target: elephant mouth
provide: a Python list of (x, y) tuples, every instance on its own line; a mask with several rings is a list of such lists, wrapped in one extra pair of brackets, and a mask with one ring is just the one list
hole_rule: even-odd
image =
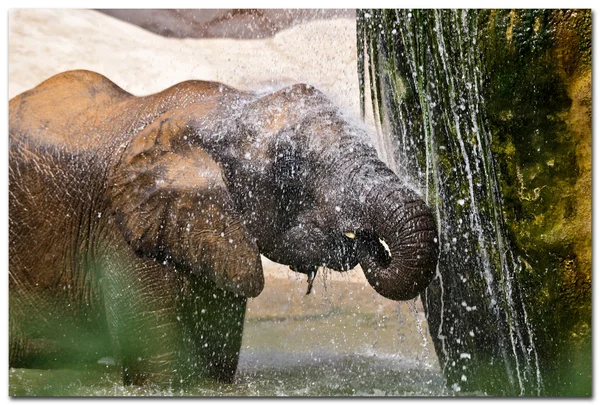
[(335, 271), (342, 272), (348, 271), (356, 267), (365, 257), (369, 257), (373, 261), (381, 268), (387, 268), (392, 262), (392, 255), (391, 250), (387, 243), (373, 232), (364, 230), (360, 230), (353, 234), (351, 240), (347, 240), (330, 247), (326, 250), (332, 253), (325, 260), (318, 264), (318, 266), (326, 267)]
[(326, 267), (335, 271), (342, 272), (348, 271), (357, 266), (359, 262), (359, 258), (357, 246), (358, 245), (355, 241), (343, 243), (328, 251), (334, 252), (333, 254), (328, 256), (319, 266)]

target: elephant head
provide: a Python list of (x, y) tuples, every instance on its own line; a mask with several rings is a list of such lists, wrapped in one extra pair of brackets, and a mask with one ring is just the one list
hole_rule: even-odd
[(161, 250), (166, 257), (202, 271), (224, 288), (249, 296), (257, 295), (264, 285), (258, 252), (273, 260), (313, 276), (319, 266), (345, 272), (360, 263), (368, 281), (378, 293), (390, 299), (403, 300), (415, 297), (428, 286), (434, 275), (438, 253), (436, 224), (432, 212), (419, 195), (403, 182), (381, 161), (361, 125), (344, 116), (322, 93), (306, 85), (296, 85), (270, 94), (257, 95), (230, 90), (228, 95), (163, 117), (136, 135), (128, 147), (114, 181), (116, 206), (123, 234), (139, 253)]

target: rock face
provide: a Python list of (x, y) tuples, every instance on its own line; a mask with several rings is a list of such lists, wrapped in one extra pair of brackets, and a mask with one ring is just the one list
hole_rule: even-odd
[(345, 18), (354, 18), (356, 10), (350, 9), (207, 9), (201, 10), (183, 9), (100, 9), (98, 11), (146, 29), (157, 34), (172, 38), (221, 38), (254, 39), (267, 38), (282, 30), (298, 24), (318, 19)]
[(324, 92), (328, 98), (354, 115), (359, 116), (358, 85), (356, 75), (355, 23), (353, 18), (314, 19), (281, 31), (274, 36), (262, 39), (242, 40), (228, 38), (184, 39), (167, 38), (92, 10), (66, 9), (12, 9), (8, 14), (9, 37), (8, 50), (9, 98), (29, 89), (55, 74), (72, 69), (88, 69), (102, 74), (135, 95), (144, 95), (156, 92), (182, 81), (196, 79), (217, 81), (242, 90), (274, 90), (297, 83), (309, 83)]
[(360, 78), (368, 77), (362, 93), (372, 100), (374, 114), (392, 135), (387, 144), (395, 146), (394, 158), (398, 172), (416, 182), (438, 214), (442, 252), (437, 277), (423, 297), (436, 351), (448, 384), (456, 390), (503, 395), (591, 395), (591, 14), (589, 10), (444, 10), (362, 10), (358, 12), (358, 45)]
[(563, 10), (515, 11), (503, 10), (482, 15), (481, 19), (488, 22), (481, 34), (490, 40), (483, 46), (489, 82), (484, 93), (494, 141), (492, 147), (495, 159), (498, 164), (500, 184), (504, 201), (504, 216), (523, 266), (518, 278), (524, 291), (544, 377), (544, 392), (549, 395), (591, 395), (591, 319), (592, 299), (591, 276), (591, 130), (591, 10)]

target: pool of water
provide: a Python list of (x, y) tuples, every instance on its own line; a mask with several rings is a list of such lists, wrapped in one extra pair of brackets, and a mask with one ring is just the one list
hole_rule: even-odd
[[(386, 337), (398, 331), (391, 325), (383, 324), (376, 330), (368, 319), (347, 314), (333, 314), (323, 317), (298, 317), (290, 319), (250, 320), (246, 325), (243, 347), (235, 380), (233, 384), (221, 384), (210, 381), (184, 391), (152, 387), (126, 387), (122, 385), (118, 366), (100, 366), (84, 370), (57, 370), (9, 369), (9, 395), (20, 396), (247, 396), (435, 396), (452, 395), (446, 389), (436, 364), (420, 352), (407, 356), (401, 353), (391, 353)], [(366, 344), (355, 336), (370, 337), (378, 334), (379, 341)], [(351, 333), (335, 333), (348, 326), (352, 323)]]
[(117, 366), (98, 365), (84, 370), (55, 370), (9, 369), (9, 395), (14, 396), (320, 396), (445, 396), (457, 394), (445, 387), (423, 313), (418, 310), (415, 302), (398, 303), (381, 298), (366, 285), (345, 280), (316, 281), (313, 294), (307, 297), (305, 281), (292, 277), (287, 279), (267, 278), (264, 293), (249, 302), (244, 328), (244, 334), (237, 373), (233, 384), (222, 384), (210, 381), (183, 390), (149, 386), (142, 387), (124, 386)]
[(231, 384), (220, 384), (208, 381), (200, 386), (182, 390), (176, 390), (160, 388), (123, 386), (117, 368), (86, 370), (55, 370), (11, 369), (9, 373), (10, 384), (9, 395), (24, 396), (415, 396), (448, 395), (439, 374), (426, 368), (397, 359), (358, 355), (333, 356), (323, 353), (310, 353), (290, 357), (288, 353), (267, 352), (257, 356), (246, 356), (242, 358), (235, 382)]

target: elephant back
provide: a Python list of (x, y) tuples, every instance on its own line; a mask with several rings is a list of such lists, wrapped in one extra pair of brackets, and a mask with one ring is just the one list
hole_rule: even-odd
[(115, 127), (115, 107), (133, 96), (100, 74), (83, 70), (76, 70), (62, 73), (51, 77), (34, 88), (11, 99), (9, 103), (9, 125), (11, 137), (36, 143), (55, 146), (67, 152), (96, 149), (106, 141), (106, 135), (111, 133)]

